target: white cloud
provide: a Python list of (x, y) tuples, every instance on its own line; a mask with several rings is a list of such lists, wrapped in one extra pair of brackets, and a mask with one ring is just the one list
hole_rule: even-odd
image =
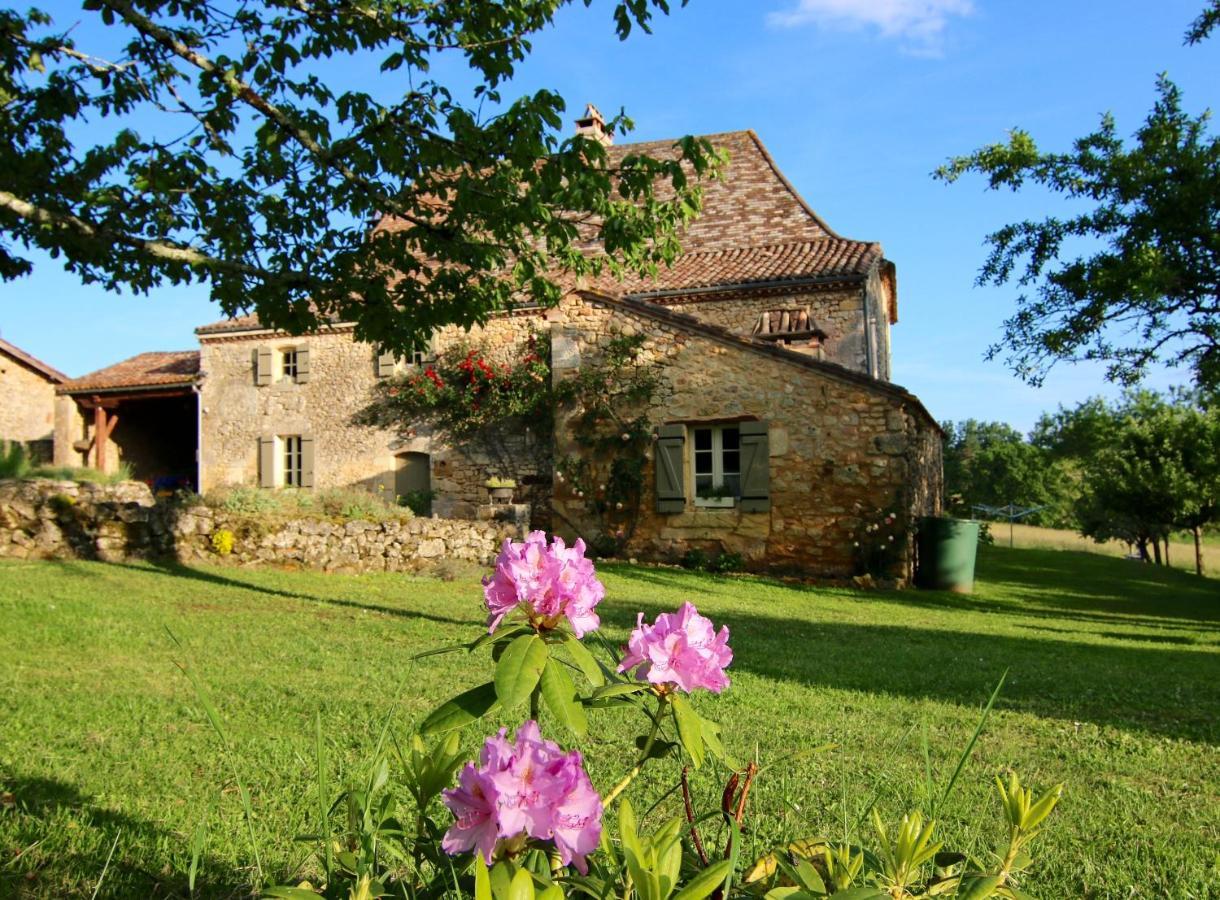
[(768, 23), (778, 27), (789, 28), (812, 24), (819, 27), (864, 28), (876, 29), (883, 37), (901, 40), (908, 51), (930, 55), (939, 55), (944, 32), (951, 17), (968, 15), (973, 12), (973, 0), (796, 0), (796, 6), (790, 10), (768, 14)]

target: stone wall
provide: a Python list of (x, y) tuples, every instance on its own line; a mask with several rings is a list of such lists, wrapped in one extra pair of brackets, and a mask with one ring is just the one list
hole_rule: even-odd
[[(911, 517), (940, 511), (939, 430), (915, 400), (898, 389), (838, 373), (835, 367), (813, 365), (748, 348), (663, 317), (653, 317), (609, 301), (587, 296), (565, 303), (565, 322), (555, 324), (555, 379), (562, 378), (581, 365), (599, 358), (600, 348), (617, 333), (642, 332), (650, 336), (643, 346), (644, 359), (662, 370), (664, 385), (652, 414), (655, 423), (700, 424), (756, 418), (769, 423), (770, 473), (770, 510), (765, 513), (695, 507), (689, 450), (685, 467), (687, 506), (681, 513), (664, 514), (656, 512), (654, 459), (647, 459), (643, 511), (627, 552), (641, 558), (675, 560), (690, 548), (741, 553), (750, 568), (838, 576), (853, 573), (852, 532), (877, 512), (899, 503)], [(557, 482), (555, 494), (556, 519), (576, 530), (592, 528), (585, 501)], [(576, 451), (563, 419), (556, 424), (556, 456)]]
[[(204, 506), (155, 501), (147, 486), (139, 482), (102, 485), (42, 480), (0, 480), (0, 557), (27, 559), (76, 558), (116, 561), (145, 558), (173, 558), (185, 562), (288, 565), (331, 571), (407, 571), (444, 559), (489, 564), (505, 538), (521, 539), (529, 511), (523, 507), (509, 508), (519, 518), (512, 521), (462, 521), (420, 518), (383, 522), (300, 519), (273, 521), (228, 513)], [(224, 528), (235, 536), (232, 553), (220, 556), (213, 547), (212, 536)]]
[[(889, 379), (889, 338), (888, 319), (880, 312), (881, 300), (879, 293), (871, 293), (860, 285), (795, 293), (760, 296), (742, 296), (719, 299), (700, 298), (697, 302), (674, 303), (672, 309), (739, 334), (750, 335), (760, 314), (766, 310), (808, 307), (815, 325), (827, 333), (822, 358), (856, 371)], [(869, 301), (868, 329), (865, 320), (866, 296)], [(872, 348), (870, 352), (867, 332), (872, 332)]]
[(0, 405), (0, 440), (37, 444), (40, 453), (53, 437), (54, 425), (55, 384), (39, 373), (5, 354), (0, 354), (0, 396), (4, 397)]
[[(353, 423), (355, 414), (370, 401), (378, 381), (375, 348), (355, 341), (350, 327), (340, 326), (320, 334), (294, 338), (269, 332), (202, 335), (202, 432), (201, 492), (228, 485), (257, 485), (259, 481), (258, 443), (261, 436), (310, 435), (314, 438), (315, 468), (314, 487), (356, 487), (394, 492), (398, 455), (422, 452), (430, 456), (434, 512), (443, 517), (472, 518), (489, 496), (484, 483), (499, 467), (483, 453), (455, 448), (436, 439), (424, 425), (403, 430), (375, 429)], [(523, 354), (530, 332), (548, 330), (544, 313), (534, 311), (498, 317), (469, 330), (453, 327), (442, 328), (432, 339), (432, 354), (460, 345), (484, 348), (495, 360), (509, 363)], [(268, 385), (256, 385), (255, 354), (260, 345), (279, 350), (302, 346), (309, 347), (309, 377), (305, 384), (278, 378)], [(537, 510), (536, 524), (542, 524), (550, 504), (550, 471), (521, 470), (519, 498)], [(508, 443), (524, 445), (529, 436), (513, 435)], [(406, 372), (406, 364), (399, 362), (395, 372)], [(523, 448), (515, 456), (529, 456)]]

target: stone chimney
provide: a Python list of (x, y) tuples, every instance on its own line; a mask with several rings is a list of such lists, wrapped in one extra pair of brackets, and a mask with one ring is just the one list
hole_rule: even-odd
[(603, 116), (594, 104), (588, 104), (583, 117), (576, 120), (576, 134), (581, 135), (598, 142), (605, 146), (610, 146), (613, 142), (613, 133), (607, 127)]

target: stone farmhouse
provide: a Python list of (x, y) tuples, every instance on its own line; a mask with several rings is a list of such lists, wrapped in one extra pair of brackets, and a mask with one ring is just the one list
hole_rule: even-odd
[(22, 444), (34, 460), (48, 461), (52, 458), (57, 386), (69, 380), (66, 375), (5, 340), (0, 339), (0, 415), (0, 442)]
[[(316, 334), (293, 336), (264, 328), (253, 315), (197, 327), (198, 351), (144, 354), (59, 386), (60, 395), (71, 399), (56, 420), (56, 458), (60, 463), (130, 464), (139, 478), (189, 484), (204, 492), (226, 485), (311, 489), (358, 486), (387, 492), (432, 491), (434, 515), (473, 519), (488, 507), (487, 460), (434, 439), (424, 428), (394, 433), (353, 423), (379, 381), (427, 364), (432, 355), (463, 341), (506, 359), (521, 355), (531, 333), (549, 338), (556, 381), (596, 359), (614, 334), (645, 334), (643, 353), (662, 373), (665, 400), (651, 412), (656, 436), (644, 468), (648, 494), (627, 552), (640, 558), (675, 559), (691, 548), (740, 553), (751, 568), (841, 575), (852, 571), (853, 534), (867, 518), (885, 510), (913, 516), (939, 512), (942, 434), (917, 397), (890, 381), (890, 327), (898, 321), (897, 272), (878, 244), (838, 235), (800, 196), (751, 130), (709, 136), (731, 158), (724, 179), (706, 187), (704, 213), (683, 235), (683, 256), (653, 279), (574, 285), (556, 308), (506, 311), (470, 333), (444, 328), (409, 359), (395, 359), (353, 340), (353, 326), (338, 321)], [(543, 467), (523, 485), (537, 522), (567, 533), (584, 531), (590, 520), (587, 504), (548, 467)], [(579, 451), (563, 416), (556, 423), (552, 460)], [(608, 141), (592, 106), (579, 126)], [(672, 141), (628, 146), (657, 155), (672, 152)]]

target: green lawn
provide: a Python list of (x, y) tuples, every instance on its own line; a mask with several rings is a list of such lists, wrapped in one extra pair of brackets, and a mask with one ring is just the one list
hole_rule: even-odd
[[(1220, 582), (1088, 554), (993, 548), (981, 558), (979, 590), (971, 597), (922, 592), (862, 593), (623, 566), (605, 566), (604, 624), (612, 640), (623, 640), (638, 608), (651, 615), (689, 599), (732, 631), (734, 685), (720, 698), (702, 697), (699, 708), (726, 724), (726, 743), (739, 755), (775, 761), (801, 749), (833, 741), (838, 750), (784, 762), (767, 771), (751, 794), (753, 848), (778, 833), (840, 835), (874, 799), (889, 819), (926, 801), (921, 735), (926, 724), (936, 782), (945, 783), (991, 689), (1006, 668), (1009, 680), (941, 823), (950, 845), (976, 849), (995, 840), (999, 815), (990, 778), (1011, 766), (1036, 790), (1064, 780), (1068, 790), (1036, 854), (1040, 862), (1026, 888), (1039, 897), (1215, 897), (1220, 870)], [(313, 810), (313, 720), (320, 709), (335, 758), (351, 765), (365, 757), (395, 700), (394, 732), (403, 736), (436, 702), (487, 677), (482, 657), (449, 655), (409, 661), (420, 650), (472, 637), (481, 620), (476, 572), (451, 581), (399, 576), (325, 576), (311, 573), (8, 561), (0, 569), (0, 896), (91, 896), (113, 846), (113, 856), (98, 896), (185, 896), (192, 838), (202, 820), (208, 831), (197, 894), (236, 897), (249, 890), (252, 855), (236, 795), (209, 725), (174, 660), (181, 659), (165, 629), (179, 637), (222, 710), (254, 799), (257, 842), (270, 873), (285, 879), (304, 861), (308, 848), (291, 842)], [(624, 712), (595, 712), (586, 754), (602, 763), (632, 735)], [(633, 787), (638, 809), (669, 785), (673, 773), (662, 764)], [(696, 773), (696, 798), (706, 808), (723, 786), (721, 772)], [(593, 780), (606, 787), (618, 771), (594, 765)], [(675, 812), (672, 798), (655, 815)]]

